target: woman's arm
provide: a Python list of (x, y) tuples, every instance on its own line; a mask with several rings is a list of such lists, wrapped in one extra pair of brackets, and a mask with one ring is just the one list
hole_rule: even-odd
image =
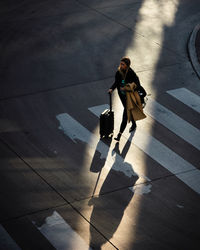
[(114, 89), (118, 86), (120, 80), (119, 77), (119, 72), (117, 71), (115, 75), (115, 81), (109, 89), (108, 92), (111, 93), (112, 93)]

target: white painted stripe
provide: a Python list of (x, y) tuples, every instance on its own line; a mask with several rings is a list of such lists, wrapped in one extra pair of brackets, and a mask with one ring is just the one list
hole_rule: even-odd
[(88, 108), (89, 111), (93, 113), (97, 116), (100, 117), (101, 114), (104, 110), (109, 109), (109, 105), (107, 104), (103, 104), (105, 105), (101, 105), (93, 107)]
[(180, 89), (176, 89), (167, 91), (168, 95), (169, 94), (183, 103), (193, 109), (199, 113), (200, 113), (200, 97), (197, 95), (193, 93), (185, 88), (178, 88)]
[[(143, 131), (141, 132), (138, 127), (134, 135), (133, 143), (144, 152), (173, 174), (191, 188), (195, 191), (200, 194), (200, 171), (193, 166), (193, 165), (186, 161), (170, 149), (150, 135), (147, 134)], [(94, 114), (98, 116), (99, 112), (100, 109), (104, 110), (105, 106), (101, 105), (102, 106), (94, 107), (90, 108), (90, 111), (94, 113)], [(128, 139), (128, 132), (126, 131), (125, 130), (124, 134)]]
[(3, 227), (4, 226), (0, 225), (0, 249), (18, 250), (22, 249), (16, 244), (16, 243), (10, 236), (7, 232)]
[[(113, 157), (111, 153), (106, 153), (110, 151), (110, 150), (108, 146), (99, 139), (101, 138), (93, 134), (75, 120), (69, 115), (65, 113), (56, 116), (60, 123), (60, 127), (59, 128), (64, 131), (64, 133), (76, 143), (77, 139), (85, 143), (87, 143), (90, 148), (93, 148), (97, 150), (101, 155), (100, 159), (105, 159), (108, 164), (103, 167), (106, 168), (110, 168), (111, 165), (113, 170), (123, 172), (127, 177), (135, 176), (139, 175), (135, 173), (130, 165), (125, 163), (123, 158), (118, 154), (114, 155)], [(114, 158), (117, 157), (117, 159)], [(98, 148), (97, 146), (98, 143)]]
[[(135, 184), (138, 184), (133, 187), (128, 188), (133, 192), (140, 195), (150, 193), (152, 184), (146, 183), (142, 184), (139, 182), (151, 181), (149, 178), (141, 174), (137, 173), (131, 163), (125, 161), (119, 154), (115, 153), (113, 157), (112, 150), (106, 144), (101, 141), (99, 136), (94, 135), (69, 115), (65, 113), (56, 116), (60, 123), (60, 129), (64, 131), (64, 133), (76, 143), (76, 140), (79, 140), (83, 142), (88, 144), (89, 147), (97, 151), (101, 154), (100, 159), (106, 159), (105, 166), (104, 164), (104, 169), (110, 170), (111, 166), (113, 170), (124, 173), (128, 177), (137, 176), (139, 177)], [(95, 111), (91, 107), (91, 112), (93, 111), (94, 114), (100, 116), (103, 110), (107, 109), (109, 105), (96, 106)], [(90, 153), (90, 149), (88, 153)], [(93, 157), (93, 155), (90, 156)]]
[[(197, 169), (191, 164), (182, 158), (173, 151), (157, 140), (153, 137), (149, 135), (144, 133), (145, 132), (136, 131), (134, 138), (134, 143), (142, 150), (161, 165), (175, 175), (186, 184), (195, 191), (200, 194), (200, 171)], [(192, 176), (193, 178), (190, 177)]]
[(178, 116), (154, 100), (150, 98), (149, 97), (147, 104), (145, 108), (145, 113), (147, 114), (167, 128), (180, 137), (186, 141), (191, 144), (199, 150), (200, 150), (200, 130), (193, 126), (189, 123)]
[[(86, 243), (66, 222), (55, 210), (52, 215), (46, 218), (45, 223), (40, 227), (38, 227), (38, 229), (48, 240), (57, 250), (67, 250), (67, 249), (71, 250), (75, 250), (80, 249), (85, 250), (92, 249)], [(33, 224), (35, 224), (34, 221)]]

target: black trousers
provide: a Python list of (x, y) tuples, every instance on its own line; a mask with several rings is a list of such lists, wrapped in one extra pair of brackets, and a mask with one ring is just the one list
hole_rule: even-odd
[[(123, 133), (127, 125), (127, 115), (126, 100), (126, 96), (120, 95), (120, 99), (124, 108), (123, 112), (122, 121), (120, 127), (120, 131), (118, 132)], [(136, 124), (134, 120), (132, 120), (132, 125), (135, 126), (136, 126)]]

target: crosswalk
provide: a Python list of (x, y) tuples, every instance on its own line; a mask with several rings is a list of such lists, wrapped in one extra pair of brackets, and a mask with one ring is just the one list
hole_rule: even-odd
[[(196, 168), (190, 163), (185, 160), (173, 151), (155, 138), (149, 134), (145, 133), (144, 131), (136, 130), (134, 137), (134, 144), (138, 147), (144, 152), (173, 174), (196, 192), (200, 194), (200, 170)], [(153, 99), (149, 99), (145, 109), (145, 113), (153, 118), (164, 126), (199, 150), (200, 148), (200, 130), (196, 128), (157, 102)], [(89, 108), (90, 111), (97, 116), (106, 108), (108, 108), (108, 105), (100, 105), (100, 106)], [(200, 98), (195, 100), (196, 108), (200, 105)], [(187, 95), (193, 97), (193, 93), (187, 90)], [(125, 136), (128, 138), (127, 132), (125, 132)]]
[(57, 211), (54, 211), (52, 215), (48, 217), (47, 217), (45, 222), (41, 227), (37, 227), (40, 232), (48, 239), (55, 248), (56, 249), (69, 249), (74, 250), (79, 249), (86, 250), (90, 250), (90, 249), (83, 239), (72, 229)]
[(199, 100), (199, 96), (193, 93), (185, 88), (178, 88), (180, 89), (176, 89), (167, 91), (168, 95), (169, 94), (186, 105), (191, 108), (200, 113), (200, 107)]
[(165, 168), (175, 175), (181, 180), (195, 191), (200, 194), (200, 171), (193, 166), (193, 165), (186, 161), (166, 146), (150, 135), (145, 133), (144, 131), (136, 131), (135, 135), (134, 136), (134, 141), (135, 145)]
[[(71, 227), (62, 217), (57, 211), (53, 211), (51, 215), (46, 218), (44, 223), (40, 226), (36, 225), (35, 221), (32, 221), (32, 223), (43, 236), (48, 240), (52, 247), (51, 249), (67, 250), (67, 249), (71, 250), (75, 250), (79, 249), (84, 250), (91, 250), (91, 249), (88, 245)], [(12, 238), (1, 224), (0, 225), (0, 249), (3, 250), (20, 250), (25, 248), (20, 248), (17, 244)], [(41, 248), (44, 249), (48, 249), (49, 245), (47, 248)], [(30, 249), (34, 249), (31, 246), (30, 247)]]
[[(151, 186), (149, 176), (142, 176), (131, 164), (125, 164), (124, 159), (117, 153), (113, 156), (110, 148), (103, 141), (99, 140), (99, 136), (91, 132), (77, 121), (70, 115), (66, 113), (57, 114), (56, 118), (59, 122), (59, 129), (75, 143), (80, 141), (87, 144), (89, 155), (91, 149), (96, 149), (100, 154), (100, 158), (105, 160), (104, 171), (108, 172), (111, 167), (116, 171), (122, 172), (127, 177), (137, 176), (139, 181), (136, 186), (130, 188), (131, 192), (142, 194), (151, 192)], [(180, 155), (157, 139), (151, 134), (139, 128), (135, 131), (133, 143), (128, 131), (124, 131), (124, 136), (144, 153), (154, 160), (162, 167), (170, 172), (196, 193), (200, 195), (200, 170), (184, 159)], [(162, 125), (166, 129), (166, 133), (170, 131), (197, 150), (200, 150), (200, 130), (167, 108), (162, 105), (156, 100), (149, 98), (145, 110), (145, 114), (150, 117), (156, 122)], [(46, 219), (45, 223), (39, 227), (35, 225), (37, 229), (50, 243), (54, 248), (59, 250), (64, 249), (91, 249), (88, 245), (67, 223), (56, 210), (52, 215)], [(175, 102), (180, 102), (187, 106), (199, 115), (200, 111), (200, 97), (189, 90), (185, 88), (180, 88), (167, 91), (167, 94), (174, 98)], [(17, 250), (21, 249), (1, 224), (0, 227), (0, 240), (2, 249)], [(108, 108), (108, 104), (104, 104), (88, 108), (89, 111), (97, 117), (99, 117), (102, 111)], [(121, 119), (121, 117), (116, 117), (116, 119)], [(91, 158), (93, 156), (91, 152)]]
[(189, 123), (181, 118), (171, 111), (160, 104), (154, 100), (149, 98), (148, 103), (148, 104), (145, 109), (145, 113), (152, 117), (153, 119), (160, 123), (175, 134), (189, 143), (195, 147), (199, 150), (200, 150), (200, 131)]

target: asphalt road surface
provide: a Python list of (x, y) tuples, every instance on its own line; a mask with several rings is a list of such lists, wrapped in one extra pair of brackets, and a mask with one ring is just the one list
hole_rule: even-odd
[[(147, 250), (178, 250), (199, 249), (200, 239), (200, 157), (200, 80), (193, 68), (187, 52), (187, 45), (191, 32), (200, 19), (200, 7), (199, 0), (139, 0), (115, 0), (108, 1), (86, 0), (73, 1), (69, 0), (45, 1), (1, 0), (0, 5), (0, 187), (0, 249), (5, 250), (23, 249), (28, 250), (44, 249), (73, 250), (96, 249)], [(148, 99), (144, 111), (148, 118), (137, 122), (137, 130), (130, 134), (127, 127), (119, 143), (111, 139), (99, 139), (99, 115), (108, 105), (109, 101), (107, 91), (113, 82), (120, 58), (125, 55), (129, 56), (135, 70), (148, 94)], [(112, 97), (115, 120), (114, 136), (118, 133), (122, 112), (122, 106), (115, 90)]]

